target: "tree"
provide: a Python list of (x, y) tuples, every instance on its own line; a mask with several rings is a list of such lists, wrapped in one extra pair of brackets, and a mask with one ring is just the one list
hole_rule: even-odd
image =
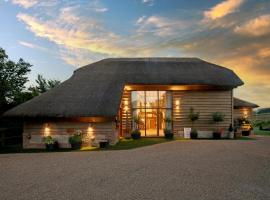
[(195, 113), (194, 110), (194, 109), (192, 106), (190, 109), (189, 117), (188, 115), (190, 122), (191, 120), (192, 128), (193, 129), (194, 122), (199, 119), (200, 112), (199, 114), (199, 112)]
[(32, 65), (26, 62), (22, 59), (20, 58), (18, 62), (16, 62), (9, 60), (8, 56), (5, 51), (4, 49), (0, 48), (0, 113), (1, 113), (8, 109), (12, 105), (16, 105), (16, 99), (18, 99), (20, 95), (25, 88), (25, 84), (28, 80), (27, 74), (30, 72), (30, 69)]
[(36, 84), (37, 84), (36, 86), (32, 86), (27, 89), (32, 93), (33, 97), (36, 96), (40, 95), (40, 94), (45, 92), (59, 85), (60, 85), (61, 81), (57, 80), (54, 80), (50, 79), (46, 80), (42, 75), (38, 74), (38, 76), (36, 80)]

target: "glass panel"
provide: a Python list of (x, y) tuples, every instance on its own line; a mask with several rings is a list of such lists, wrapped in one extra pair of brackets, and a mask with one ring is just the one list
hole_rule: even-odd
[(145, 92), (143, 91), (132, 91), (131, 97), (132, 101), (132, 108), (140, 108), (145, 107)]
[(157, 108), (158, 106), (158, 92), (156, 91), (146, 91), (146, 108)]
[(145, 123), (146, 127), (146, 136), (157, 136), (157, 110), (159, 109), (146, 109), (146, 119)]
[[(133, 130), (137, 129), (138, 127), (141, 132), (141, 136), (145, 136), (145, 109), (143, 108), (144, 109), (140, 108), (142, 109), (135, 109), (133, 110), (132, 125), (133, 126), (132, 129)], [(135, 122), (134, 118), (135, 120), (138, 116), (139, 117), (141, 121), (141, 123), (139, 124), (135, 123)]]
[(172, 106), (172, 93), (169, 91), (159, 91), (159, 107), (162, 108), (171, 108)]
[(166, 108), (172, 108), (172, 92), (170, 91), (166, 91)]

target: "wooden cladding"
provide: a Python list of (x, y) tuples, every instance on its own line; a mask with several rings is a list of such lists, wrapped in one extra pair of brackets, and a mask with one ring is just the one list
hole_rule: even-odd
[(131, 91), (127, 90), (124, 90), (121, 103), (120, 110), (121, 114), (120, 112), (121, 119), (120, 122), (121, 129), (120, 127), (121, 132), (121, 136), (124, 136), (124, 134), (129, 133), (131, 133), (130, 132), (132, 128), (132, 121), (131, 104)]
[[(232, 116), (233, 118), (233, 101), (232, 97), (233, 95), (232, 90), (215, 90), (185, 91), (179, 90), (177, 91), (172, 91), (173, 99), (173, 130), (175, 134), (182, 134), (185, 127), (191, 127), (191, 123), (188, 117), (191, 107), (193, 107), (196, 112), (200, 112), (200, 118), (194, 124), (194, 128), (200, 131), (212, 131), (217, 128), (216, 124), (212, 121), (212, 114), (215, 112), (222, 112), (225, 116), (224, 121), (219, 123), (219, 128), (226, 130), (228, 129), (231, 123), (233, 123)], [(121, 121), (122, 132), (121, 133), (123, 136), (127, 129), (130, 131), (132, 127), (131, 99), (131, 91), (126, 89), (123, 93), (120, 112), (122, 116)]]
[(194, 124), (194, 128), (201, 131), (210, 131), (215, 129), (216, 125), (212, 119), (212, 114), (215, 112), (222, 112), (225, 116), (224, 121), (219, 123), (219, 127), (225, 130), (227, 130), (229, 126), (232, 122), (232, 91), (231, 90), (227, 91), (173, 91), (173, 126), (175, 134), (183, 133), (184, 127), (191, 127), (191, 123), (188, 117), (191, 107), (193, 107), (195, 112), (200, 112), (200, 118)]

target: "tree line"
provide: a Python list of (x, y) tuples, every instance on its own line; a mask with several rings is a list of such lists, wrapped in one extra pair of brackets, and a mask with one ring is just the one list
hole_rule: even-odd
[(35, 81), (35, 85), (31, 85), (30, 87), (26, 87), (26, 83), (29, 82), (28, 76), (31, 71), (32, 64), (25, 62), (21, 57), (17, 62), (10, 60), (4, 49), (0, 47), (0, 114), (11, 108), (16, 106), (37, 96), (57, 86), (61, 83), (59, 80), (47, 79), (42, 76), (39, 73)]

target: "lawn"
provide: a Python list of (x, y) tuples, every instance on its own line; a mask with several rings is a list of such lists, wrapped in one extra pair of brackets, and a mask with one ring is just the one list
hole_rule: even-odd
[(107, 147), (107, 148), (102, 149), (100, 148), (84, 148), (81, 150), (126, 150), (131, 149), (138, 148), (151, 145), (167, 142), (172, 141), (174, 140), (170, 140), (163, 138), (142, 138), (138, 140), (128, 139), (121, 139), (116, 145)]
[[(117, 144), (113, 146), (109, 146), (106, 148), (88, 147), (84, 147), (80, 149), (82, 150), (63, 149), (59, 149), (51, 152), (61, 152), (80, 151), (94, 151), (113, 150), (125, 150), (143, 147), (146, 146), (157, 144), (172, 141), (174, 140), (169, 140), (164, 138), (142, 138), (138, 140), (128, 139), (121, 139)], [(15, 153), (41, 153), (48, 152), (47, 150), (43, 149), (24, 149), (23, 150), (21, 146), (15, 146), (3, 149), (0, 150), (0, 154)], [(175, 139), (175, 140), (179, 140), (179, 139)], [(185, 140), (183, 139), (181, 139), (181, 140)]]
[(270, 131), (267, 131), (259, 130), (259, 128), (257, 127), (254, 128), (254, 133), (255, 135), (259, 135), (270, 136)]

